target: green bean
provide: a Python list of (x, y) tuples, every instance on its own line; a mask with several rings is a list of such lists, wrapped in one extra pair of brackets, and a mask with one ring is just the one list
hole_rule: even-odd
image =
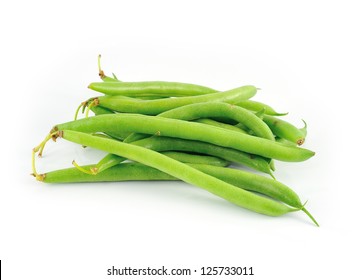
[[(100, 173), (95, 176), (82, 172), (77, 168), (69, 168), (52, 171), (42, 174), (40, 178), (42, 182), (49, 183), (68, 183), (91, 182), (116, 182), (123, 181), (162, 180), (179, 180), (165, 173), (161, 172), (156, 169), (141, 164), (130, 162), (132, 163), (122, 163), (112, 167)], [(87, 165), (82, 167), (89, 170), (96, 167), (96, 165)]]
[[(182, 152), (168, 151), (162, 151), (161, 153), (169, 157), (182, 162), (186, 163), (205, 164), (217, 166), (225, 166), (229, 165), (229, 161), (224, 159), (212, 156), (190, 154)], [(116, 155), (110, 154), (105, 155), (96, 165), (90, 169), (82, 169), (82, 171), (89, 174), (96, 175), (112, 167), (122, 163), (127, 158), (120, 157)]]
[[(188, 164), (190, 166), (219, 179), (234, 186), (241, 188), (245, 190), (257, 192), (268, 196), (295, 208), (302, 209), (318, 227), (319, 225), (311, 214), (305, 209), (298, 196), (294, 191), (287, 186), (275, 180), (240, 170), (236, 169), (213, 166), (206, 164)], [(122, 163), (108, 169), (100, 174), (93, 176), (82, 172), (76, 168), (70, 168), (52, 171), (43, 174), (42, 181), (46, 183), (62, 183), (95, 182), (105, 182), (138, 181), (147, 180), (145, 181), (162, 180), (178, 180), (178, 179), (151, 167), (136, 163)], [(94, 168), (95, 164), (82, 167), (88, 169)]]
[(190, 166), (194, 167), (199, 170), (224, 181), (228, 183), (246, 190), (257, 192), (278, 200), (286, 204), (295, 208), (302, 209), (317, 226), (319, 225), (312, 215), (306, 210), (299, 197), (292, 189), (276, 180), (271, 179), (263, 176), (236, 169), (212, 166), (204, 164), (190, 164)]
[(302, 208), (303, 206), (298, 196), (295, 192), (285, 185), (275, 180), (256, 174), (233, 168), (215, 167), (208, 165), (195, 164), (191, 164), (191, 166), (195, 166), (195, 168), (199, 170), (231, 184), (244, 189), (257, 192), (269, 196), (285, 203), (295, 208)]
[[(115, 139), (122, 141), (132, 134), (133, 133), (122, 130), (116, 130), (118, 131), (114, 131), (106, 133), (106, 134)], [(92, 112), (97, 116), (97, 115), (114, 114), (114, 112), (106, 108), (104, 108), (100, 106), (93, 106), (95, 107), (91, 107)]]
[(297, 145), (301, 145), (304, 143), (306, 134), (306, 124), (304, 121), (305, 125), (303, 129), (299, 129), (290, 123), (278, 118), (271, 116), (265, 115), (263, 119), (264, 122), (269, 126), (273, 133), (275, 135), (297, 144)]
[[(315, 220), (304, 207), (297, 194), (289, 187), (278, 181), (254, 174), (241, 170), (230, 168), (226, 168), (219, 166), (214, 166), (204, 163), (200, 164), (196, 163), (190, 163), (188, 165), (234, 186), (241, 188), (245, 190), (257, 192), (263, 194), (280, 201), (294, 208), (302, 209), (312, 220), (315, 224), (319, 226)], [(177, 178), (150, 167), (137, 163), (121, 163), (106, 170), (96, 176), (92, 176), (84, 173), (75, 168), (70, 168), (52, 171), (43, 174), (42, 181), (46, 183), (60, 183), (91, 182), (135, 181), (146, 180), (177, 180)], [(89, 165), (82, 168), (91, 169), (97, 165)], [(176, 153), (164, 153), (166, 156), (173, 155), (177, 156)], [(191, 162), (193, 158), (188, 158)]]
[[(274, 141), (274, 137), (269, 127), (257, 116), (251, 112), (238, 106), (220, 102), (207, 102), (203, 103), (198, 103), (186, 105), (161, 113), (157, 116), (173, 119), (188, 120), (193, 120), (201, 118), (222, 117), (234, 120), (250, 130), (257, 136), (264, 138), (269, 139)], [(124, 140), (124, 142), (129, 143), (147, 137), (142, 134), (133, 134)], [(226, 124), (220, 125), (224, 129)], [(232, 125), (230, 130), (235, 130)], [(238, 127), (238, 129), (243, 131), (243, 129)]]
[(186, 139), (200, 141), (235, 149), (245, 152), (283, 161), (303, 161), (313, 156), (314, 152), (303, 148), (291, 147), (270, 140), (248, 135), (241, 133), (203, 124), (185, 121), (154, 116), (139, 115), (133, 114), (115, 114), (111, 115), (103, 115), (91, 117), (61, 124), (54, 128), (60, 130), (67, 129), (90, 133), (97, 132), (109, 132), (123, 128), (128, 131)]
[(198, 118), (224, 117), (235, 120), (236, 122), (241, 123), (254, 132), (255, 135), (260, 137), (274, 141), (274, 137), (269, 127), (257, 116), (253, 113), (249, 111), (238, 106), (220, 102), (208, 102), (204, 103), (198, 103), (187, 105), (164, 112), (157, 116), (174, 119), (189, 120), (199, 119)]
[(145, 82), (130, 82), (112, 83), (114, 82), (106, 83), (97, 83), (99, 82), (92, 83), (88, 86), (90, 89), (109, 95), (117, 96), (120, 95), (135, 97), (142, 96), (150, 96), (154, 95), (157, 96), (172, 97), (191, 96), (207, 94), (217, 92), (217, 90), (202, 86), (193, 84), (173, 82), (157, 81), (147, 81)]
[(95, 107), (91, 107), (91, 111), (96, 115), (110, 114), (114, 114), (115, 112), (106, 108), (105, 108), (101, 106), (93, 106)]
[(265, 110), (265, 114), (269, 115), (278, 116), (283, 116), (289, 114), (287, 113), (279, 113), (271, 107), (270, 106), (260, 102), (251, 100), (243, 100), (245, 101), (241, 101), (235, 104), (246, 109), (257, 112), (263, 109)]
[[(243, 123), (239, 122), (234, 126), (246, 132), (246, 134), (253, 135), (256, 133)], [(263, 120), (265, 109), (263, 109), (259, 111), (254, 113), (259, 119)], [(273, 136), (273, 140), (274, 138), (273, 134), (271, 131), (271, 135)], [(267, 127), (269, 128), (268, 125)]]
[(302, 209), (292, 208), (275, 201), (241, 189), (202, 172), (188, 165), (172, 159), (157, 152), (133, 145), (109, 139), (101, 138), (80, 132), (68, 130), (62, 130), (56, 134), (66, 140), (83, 145), (121, 156), (129, 159), (157, 169), (190, 184), (200, 187), (226, 200), (249, 210), (259, 213), (271, 216), (279, 216), (291, 212), (300, 210)]
[(123, 96), (102, 96), (97, 98), (99, 105), (118, 112), (127, 113), (137, 113), (151, 115), (157, 115), (165, 111), (189, 104), (205, 102), (213, 102), (215, 101), (229, 103), (233, 103), (250, 98), (256, 94), (256, 88), (253, 86), (244, 86), (242, 87), (223, 92), (219, 92), (211, 94), (207, 94), (198, 96), (192, 96), (173, 98), (168, 98), (156, 100), (140, 100)]
[[(259, 156), (249, 154), (233, 149), (223, 147), (207, 143), (196, 141), (165, 137), (151, 137), (130, 143), (136, 145), (159, 152), (172, 151), (177, 151), (197, 153), (207, 155), (214, 156), (225, 160), (231, 162), (246, 166), (253, 169), (269, 174), (273, 177), (270, 167), (266, 159)], [(117, 156), (109, 154), (99, 161), (92, 173), (96, 174), (101, 172), (124, 161), (126, 159)]]

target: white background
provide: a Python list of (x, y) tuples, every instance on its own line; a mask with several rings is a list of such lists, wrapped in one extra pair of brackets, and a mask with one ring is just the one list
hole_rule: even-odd
[[(358, 251), (358, 143), (357, 106), (358, 86), (358, 13), (352, 1), (189, 1), (1, 1), (0, 8), (1, 139), (0, 236), (0, 255), (3, 279), (110, 279), (105, 270), (112, 266), (187, 268), (199, 270), (201, 266), (252, 266), (255, 274), (250, 279), (320, 279), (329, 278), (352, 279), (358, 274), (355, 256)], [(287, 119), (300, 127), (302, 118), (308, 122), (308, 137), (304, 147), (317, 151), (315, 157), (303, 163), (277, 163), (276, 177), (296, 190), (320, 224), (320, 228), (314, 227), (303, 213), (295, 213), (278, 218), (263, 216), (239, 208), (196, 188), (179, 182), (46, 185), (31, 178), (31, 149), (38, 144), (54, 124), (71, 120), (76, 106), (95, 93), (86, 88), (90, 82), (97, 81), (97, 56), (100, 52), (103, 57), (102, 64), (107, 73), (115, 72), (120, 79), (128, 81), (157, 80), (193, 82), (223, 90), (251, 83), (262, 89), (254, 99), (266, 102), (281, 111), (290, 111)], [(48, 145), (44, 158), (38, 161), (39, 171), (70, 166), (72, 158), (83, 164), (96, 161), (102, 154), (60, 141)], [(166, 277), (170, 279), (203, 279), (198, 274), (190, 277)], [(223, 275), (215, 279), (240, 279)], [(124, 279), (142, 279), (137, 277), (120, 277)]]

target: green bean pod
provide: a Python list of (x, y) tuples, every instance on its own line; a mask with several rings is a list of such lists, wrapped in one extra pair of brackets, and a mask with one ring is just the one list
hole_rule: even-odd
[[(291, 189), (287, 186), (275, 180), (240, 170), (215, 166), (204, 164), (190, 164), (188, 165), (207, 174), (217, 178), (236, 187), (266, 195), (272, 198), (280, 201), (295, 208), (302, 209), (318, 227), (319, 225), (312, 215), (306, 210), (300, 200), (299, 196)], [(178, 180), (178, 179), (161, 171), (145, 165), (131, 162), (132, 163), (122, 163), (112, 167), (95, 176), (84, 173), (76, 168), (70, 168), (51, 171), (46, 173), (41, 177), (43, 182), (48, 183), (68, 183), (91, 182), (110, 182), (133, 181), (141, 181)], [(95, 164), (82, 167), (88, 169), (95, 168)]]
[(236, 169), (212, 166), (204, 164), (190, 164), (190, 166), (194, 167), (199, 170), (224, 181), (228, 183), (246, 190), (251, 191), (257, 192), (268, 196), (272, 198), (280, 201), (286, 204), (295, 208), (302, 209), (305, 214), (318, 226), (319, 225), (312, 215), (305, 208), (298, 195), (290, 188), (284, 184), (276, 180), (259, 175)]
[(256, 93), (257, 89), (253, 86), (245, 86), (237, 88), (228, 91), (202, 95), (173, 98), (169, 98), (154, 100), (140, 100), (123, 96), (101, 96), (97, 98), (99, 105), (114, 111), (125, 113), (136, 113), (150, 115), (157, 115), (163, 112), (182, 106), (195, 103), (210, 102), (218, 101), (217, 102), (233, 103), (253, 97)]
[(276, 180), (252, 173), (237, 169), (220, 167), (216, 167), (207, 165), (190, 164), (197, 169), (238, 187), (248, 190), (257, 192), (268, 196), (276, 199), (296, 208), (302, 208), (303, 205), (299, 198), (297, 194), (287, 186), (283, 184)]
[[(207, 143), (196, 141), (165, 137), (158, 137), (154, 136), (154, 137), (147, 138), (130, 143), (136, 145), (160, 152), (173, 151), (177, 151), (197, 153), (216, 157), (231, 162), (246, 166), (255, 170), (263, 172), (273, 176), (267, 160), (259, 156), (249, 154), (233, 149), (223, 147)], [(107, 155), (97, 163), (95, 173), (99, 173), (126, 160), (115, 155)]]
[(263, 109), (265, 110), (265, 114), (275, 116), (283, 116), (289, 114), (287, 113), (279, 113), (274, 109), (270, 106), (261, 102), (250, 100), (243, 100), (245, 101), (240, 101), (234, 105), (237, 105), (243, 108), (253, 111), (257, 112), (262, 110)]
[[(216, 166), (220, 166), (222, 167), (227, 166), (231, 163), (227, 160), (217, 157), (205, 155), (201, 155), (189, 154), (184, 152), (168, 151), (162, 151), (161, 153), (169, 157), (184, 163), (203, 164), (211, 165)], [(104, 157), (88, 171), (94, 175), (98, 174), (121, 163), (128, 159), (112, 154), (108, 154)]]
[(124, 143), (114, 140), (96, 137), (89, 134), (76, 131), (66, 130), (62, 130), (57, 134), (64, 139), (79, 144), (87, 146), (124, 157), (143, 164), (152, 167), (188, 183), (204, 189), (222, 198), (239, 206), (255, 212), (271, 216), (279, 216), (291, 212), (301, 210), (286, 206), (286, 205), (241, 189), (200, 171), (188, 165), (170, 158), (157, 152), (140, 147), (135, 145)]
[(121, 82), (117, 83), (109, 82), (97, 82), (91, 83), (88, 87), (93, 90), (109, 95), (117, 96), (120, 95), (133, 97), (144, 96), (151, 96), (153, 95), (157, 96), (172, 97), (191, 96), (207, 94), (213, 93), (218, 91), (210, 88), (194, 84), (174, 82), (158, 81), (146, 81), (144, 82)]
[[(132, 133), (127, 131), (121, 130), (116, 130), (118, 131), (106, 132), (108, 133), (106, 134), (115, 139), (122, 141), (131, 135)], [(104, 108), (100, 106), (93, 106), (95, 107), (91, 107), (91, 111), (97, 116), (97, 115), (114, 114), (114, 112), (106, 108)]]
[(232, 119), (239, 123), (241, 123), (254, 132), (255, 135), (260, 137), (274, 141), (274, 137), (272, 132), (268, 126), (257, 116), (253, 113), (245, 109), (235, 105), (219, 102), (208, 102), (204, 103), (199, 103), (191, 104), (187, 105), (164, 112), (157, 116), (174, 119), (189, 120), (193, 120), (201, 118), (222, 117)]
[(128, 131), (143, 133), (153, 135), (158, 135), (205, 142), (239, 150), (245, 152), (283, 161), (303, 161), (313, 156), (314, 152), (306, 149), (295, 147), (290, 147), (270, 140), (248, 135), (242, 133), (198, 123), (153, 116), (130, 114), (115, 114), (111, 115), (103, 115), (86, 118), (57, 125), (54, 129), (60, 130), (67, 129), (90, 133), (99, 132), (109, 132), (123, 128)]
[(263, 121), (269, 126), (273, 133), (275, 135), (279, 137), (287, 140), (297, 144), (297, 145), (301, 145), (304, 143), (306, 135), (306, 123), (304, 127), (305, 128), (299, 129), (290, 123), (278, 118), (271, 116), (266, 115), (263, 117)]
[[(140, 164), (131, 162), (132, 163), (122, 163), (112, 167), (100, 173), (96, 174), (96, 176), (85, 173), (74, 167), (73, 168), (69, 168), (51, 171), (43, 174), (41, 178), (43, 182), (48, 183), (71, 183), (94, 182), (109, 182), (132, 181), (166, 180), (178, 180), (178, 179), (165, 173), (159, 171), (159, 170)], [(92, 168), (96, 168), (96, 165), (88, 165), (81, 167), (87, 170), (91, 170)]]
[[(215, 177), (228, 183), (246, 190), (253, 191), (263, 194), (283, 202), (295, 208), (302, 208), (303, 206), (297, 194), (287, 186), (275, 180), (263, 176), (236, 169), (213, 166), (206, 164), (197, 164), (191, 163), (189, 165), (205, 173)], [(119, 181), (146, 180), (179, 180), (172, 176), (147, 166), (137, 163), (122, 163), (112, 167), (94, 176), (82, 172), (76, 168), (70, 168), (52, 171), (45, 173), (43, 182), (48, 183), (61, 183), (84, 182)], [(87, 165), (82, 168), (91, 169), (97, 165)]]
[[(239, 122), (245, 127), (252, 131), (254, 135), (274, 141), (274, 137), (272, 132), (268, 126), (255, 114), (241, 107), (221, 102), (206, 102), (204, 103), (196, 103), (182, 106), (159, 114), (158, 116), (167, 118), (185, 120), (195, 120), (201, 118), (223, 117)], [(132, 134), (123, 141), (129, 143), (147, 137), (142, 134)], [(241, 128), (225, 124), (219, 125), (214, 126), (225, 128), (230, 127), (230, 130), (245, 131)], [(217, 124), (219, 123), (212, 120), (212, 126), (214, 122)]]
[[(253, 135), (255, 135), (255, 132), (243, 123), (239, 122), (234, 126), (246, 132), (246, 134)], [(265, 110), (266, 109), (263, 109), (259, 111), (254, 113), (263, 123), (263, 118)], [(274, 140), (274, 136), (271, 130), (271, 134)], [(269, 130), (270, 130), (268, 126), (267, 126)], [(228, 119), (227, 120), (228, 122)]]

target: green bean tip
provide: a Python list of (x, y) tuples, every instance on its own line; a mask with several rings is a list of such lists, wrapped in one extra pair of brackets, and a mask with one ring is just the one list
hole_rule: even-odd
[(307, 134), (307, 122), (306, 124), (305, 120), (302, 119), (303, 124), (304, 122), (304, 127), (303, 127), (299, 129), (303, 134), (304, 138)]
[(289, 114), (289, 112), (284, 112), (286, 113), (277, 113), (273, 116), (285, 116)]
[(304, 206), (306, 203), (305, 203), (302, 208), (301, 210), (308, 216), (317, 227), (319, 227), (319, 224), (315, 219), (310, 213)]

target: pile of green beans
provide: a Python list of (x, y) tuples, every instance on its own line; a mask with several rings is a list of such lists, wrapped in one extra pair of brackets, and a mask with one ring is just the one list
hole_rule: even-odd
[[(103, 81), (92, 83), (87, 87), (104, 95), (92, 97), (81, 103), (76, 112), (75, 119), (55, 125), (43, 141), (32, 150), (32, 174), (37, 180), (48, 183), (172, 180), (180, 180), (204, 189), (232, 203), (252, 211), (270, 216), (280, 216), (291, 212), (302, 211), (317, 225), (319, 224), (308, 211), (294, 190), (274, 178), (274, 160), (293, 162), (305, 161), (313, 156), (315, 152), (301, 147), (307, 135), (307, 125), (300, 129), (281, 118), (288, 113), (279, 113), (271, 106), (251, 99), (258, 92), (255, 86), (247, 85), (225, 91), (219, 91), (205, 86), (187, 83), (160, 81), (126, 82), (118, 80), (116, 76), (110, 77), (106, 76), (100, 67), (100, 55), (98, 60), (99, 74)], [(81, 166), (73, 161), (74, 167), (42, 173), (38, 173), (35, 166), (35, 155), (42, 155), (45, 145), (51, 139), (55, 140), (61, 138), (86, 147), (91, 147), (109, 153), (98, 162), (91, 165)], [(86, 117), (78, 119), (81, 109)]]

